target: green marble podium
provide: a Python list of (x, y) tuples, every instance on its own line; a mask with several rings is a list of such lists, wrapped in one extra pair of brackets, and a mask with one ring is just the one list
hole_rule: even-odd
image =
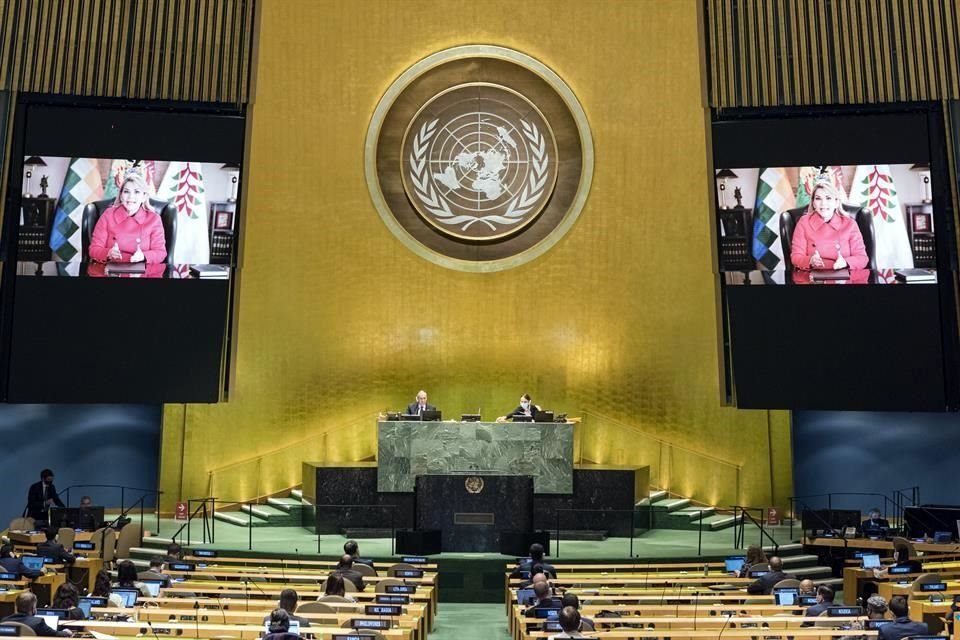
[(417, 475), (468, 472), (526, 475), (534, 477), (534, 492), (538, 494), (573, 494), (573, 423), (418, 422), (382, 421), (378, 423), (378, 455), (377, 488), (379, 492), (413, 492)]

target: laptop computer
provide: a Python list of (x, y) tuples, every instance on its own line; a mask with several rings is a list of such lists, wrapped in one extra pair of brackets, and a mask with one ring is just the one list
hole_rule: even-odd
[(952, 540), (952, 536), (951, 532), (947, 531), (935, 531), (933, 538), (935, 543), (942, 544), (949, 544)]
[[(289, 626), (288, 633), (296, 635), (299, 635), (300, 627), (300, 622), (295, 620), (289, 620)], [(264, 627), (267, 634), (272, 633), (270, 629), (270, 624), (269, 620), (264, 622)]]
[(23, 565), (32, 571), (42, 571), (44, 566), (44, 558), (39, 556), (29, 556), (25, 555), (20, 558)]
[(442, 417), (441, 411), (437, 410), (425, 410), (421, 412), (420, 420), (425, 421), (440, 421)]
[(773, 593), (777, 606), (792, 606), (796, 605), (799, 597), (799, 588), (774, 588)]
[(41, 614), (38, 610), (37, 616), (45, 622), (47, 626), (56, 631), (59, 627), (60, 617), (56, 615), (50, 614)]
[(538, 411), (536, 417), (536, 422), (552, 423), (555, 419), (553, 411), (546, 410), (544, 411)]
[(536, 597), (534, 591), (534, 589), (530, 588), (520, 589), (517, 592), (517, 599), (518, 603), (522, 606), (529, 606), (534, 601)]
[(123, 589), (117, 588), (112, 590), (112, 593), (118, 595), (122, 601), (122, 607), (126, 608), (130, 608), (135, 606), (140, 591), (136, 589)]
[(728, 573), (734, 573), (739, 571), (743, 566), (745, 562), (745, 556), (732, 556), (725, 559), (725, 571)]
[(156, 598), (160, 596), (160, 590), (163, 585), (163, 581), (157, 580), (145, 580), (141, 582), (149, 591), (151, 597)]
[(878, 569), (881, 567), (880, 558), (879, 554), (873, 553), (866, 553), (861, 556), (862, 566), (863, 569)]

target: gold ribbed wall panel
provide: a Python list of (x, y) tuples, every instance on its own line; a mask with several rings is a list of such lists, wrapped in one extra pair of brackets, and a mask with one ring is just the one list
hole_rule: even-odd
[(712, 107), (735, 107), (899, 102), (960, 98), (960, 5), (954, 0), (704, 0), (707, 18), (706, 31), (710, 102)]
[(0, 0), (0, 90), (110, 97), (244, 104), (249, 98), (255, 0)]
[[(248, 172), (244, 182), (246, 222), (235, 331), (236, 367), (229, 403), (165, 408), (162, 484), (166, 509), (177, 499), (215, 494), (222, 499), (248, 499), (298, 485), (302, 460), (353, 461), (375, 453), (373, 416), (380, 410), (405, 406), (422, 387), (449, 417), (481, 408), (485, 418), (505, 413), (525, 390), (551, 409), (586, 415), (579, 452), (599, 463), (654, 463), (652, 436), (680, 446), (665, 459), (672, 488), (727, 505), (735, 500), (760, 506), (790, 495), (789, 425), (786, 414), (723, 408), (719, 401), (715, 281), (711, 234), (706, 119), (698, 0), (587, 3), (580, 0), (492, 0), (455, 6), (440, 0), (369, 0), (362, 2), (287, 0), (262, 4)], [(383, 225), (367, 193), (363, 170), (364, 138), (371, 114), (386, 88), (406, 67), (442, 48), (478, 43), (508, 46), (536, 57), (563, 77), (580, 99), (592, 126), (597, 156), (592, 191), (577, 224), (551, 252), (521, 267), (492, 274), (462, 273), (435, 266), (408, 251)], [(742, 466), (739, 496), (730, 467)], [(709, 453), (717, 467), (692, 451)]]

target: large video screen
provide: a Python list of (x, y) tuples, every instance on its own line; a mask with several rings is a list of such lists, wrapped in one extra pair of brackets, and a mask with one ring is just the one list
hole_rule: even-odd
[[(25, 156), (18, 235), (17, 256), (20, 262), (54, 262), (44, 268), (47, 273), (99, 276), (140, 277), (190, 277), (193, 265), (230, 264), (238, 240), (237, 205), (238, 164), (117, 158), (37, 156)], [(35, 271), (30, 265), (24, 271)]]
[(223, 398), (226, 386), (234, 288), (241, 227), (240, 169), (243, 165), (246, 124), (242, 108), (226, 105), (184, 105), (20, 94), (12, 131), (6, 197), (11, 215), (4, 216), (0, 250), (5, 263), (0, 284), (0, 352), (0, 400), (22, 403), (114, 403), (217, 402)]
[(713, 134), (715, 205), (711, 215), (717, 240), (717, 269), (723, 326), (724, 387), (730, 402), (742, 408), (850, 410), (943, 410), (957, 406), (957, 346), (952, 285), (956, 262), (946, 154), (944, 116), (940, 105), (924, 104), (893, 107), (736, 110), (714, 114)]
[(927, 163), (898, 164), (825, 165), (782, 167), (725, 167), (716, 170), (720, 271), (761, 271), (768, 281), (784, 283), (887, 284), (898, 281), (936, 283), (936, 246), (930, 168)]

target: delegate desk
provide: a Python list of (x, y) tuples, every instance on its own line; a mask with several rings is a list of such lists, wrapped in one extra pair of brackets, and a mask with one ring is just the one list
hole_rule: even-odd
[[(194, 622), (161, 622), (155, 623), (96, 621), (61, 621), (61, 627), (77, 631), (85, 629), (112, 636), (175, 636), (194, 639), (220, 639), (233, 638), (241, 640), (258, 640), (264, 633), (264, 625), (230, 625)], [(319, 639), (324, 640), (335, 634), (353, 634), (350, 630), (338, 627), (310, 626), (309, 632)], [(386, 638), (394, 640), (412, 640), (413, 628), (392, 628), (377, 631)]]

